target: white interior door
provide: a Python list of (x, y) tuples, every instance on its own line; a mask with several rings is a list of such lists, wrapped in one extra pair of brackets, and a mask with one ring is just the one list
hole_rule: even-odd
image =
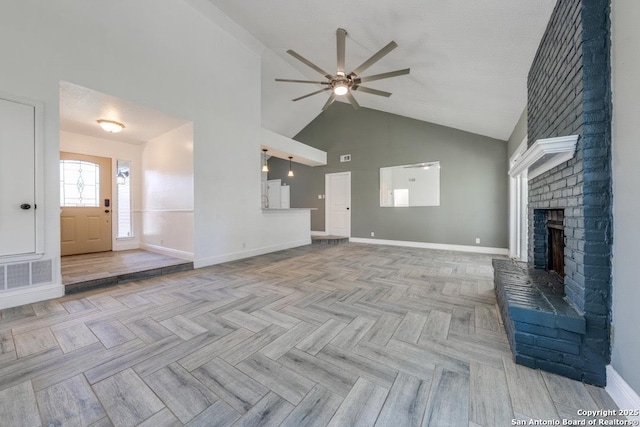
[(326, 203), (326, 232), (330, 235), (350, 237), (351, 233), (351, 172), (343, 172), (341, 173), (326, 174), (325, 181)]
[(35, 181), (35, 110), (33, 106), (11, 101), (0, 99), (0, 212), (0, 256), (35, 253), (36, 247)]

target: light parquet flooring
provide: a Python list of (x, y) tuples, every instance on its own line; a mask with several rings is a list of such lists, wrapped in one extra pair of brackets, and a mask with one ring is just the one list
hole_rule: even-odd
[(133, 426), (137, 425), (170, 426), (476, 426), (487, 427), (512, 425), (512, 419), (578, 419), (577, 410), (610, 409), (616, 407), (604, 390), (513, 364), (494, 297), (491, 256), (485, 255), (347, 243), (340, 245), (312, 245), (216, 266), (157, 277), (2, 311), (0, 322), (0, 423), (4, 426)]

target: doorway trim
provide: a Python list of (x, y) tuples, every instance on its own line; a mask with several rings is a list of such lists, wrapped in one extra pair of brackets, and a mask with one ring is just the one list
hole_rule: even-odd
[(332, 177), (343, 175), (348, 177), (348, 205), (347, 209), (348, 221), (347, 220), (348, 228), (348, 232), (346, 237), (351, 237), (351, 171), (344, 172), (330, 173), (325, 174), (325, 231), (327, 235), (332, 235), (331, 214), (331, 208), (332, 198), (330, 181)]
[[(509, 256), (520, 261), (527, 262), (528, 258), (528, 170), (526, 169), (515, 176), (509, 176)], [(523, 155), (527, 149), (528, 136), (525, 136), (521, 143), (509, 159), (509, 163), (510, 169), (519, 159)]]

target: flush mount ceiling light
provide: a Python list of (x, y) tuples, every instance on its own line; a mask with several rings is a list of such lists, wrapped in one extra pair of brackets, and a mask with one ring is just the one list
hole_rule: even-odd
[(321, 85), (325, 87), (294, 99), (296, 101), (327, 91), (331, 90), (331, 94), (322, 108), (324, 112), (335, 100), (337, 96), (344, 96), (356, 110), (359, 105), (352, 93), (357, 91), (385, 97), (389, 97), (392, 93), (362, 86), (362, 83), (395, 77), (410, 73), (410, 68), (366, 76), (360, 76), (363, 72), (398, 46), (393, 40), (377, 52), (354, 70), (347, 74), (345, 70), (345, 50), (346, 30), (340, 28), (336, 30), (337, 44), (337, 70), (335, 74), (331, 74), (292, 50), (288, 50), (287, 53), (325, 77), (326, 81), (318, 81), (291, 79), (274, 79), (279, 82), (304, 83)]
[(294, 175), (294, 173), (292, 169), (292, 161), (293, 157), (291, 156), (289, 156), (289, 166), (288, 177), (293, 177)]
[(264, 157), (262, 168), (262, 172), (269, 172), (269, 169), (267, 163), (267, 157), (266, 155), (268, 150), (266, 149), (262, 149), (263, 153), (264, 153), (263, 157)]
[(99, 119), (101, 120), (97, 120), (98, 123), (102, 128), (104, 130), (111, 133), (118, 133), (123, 130), (125, 126), (122, 123), (115, 121), (103, 119)]

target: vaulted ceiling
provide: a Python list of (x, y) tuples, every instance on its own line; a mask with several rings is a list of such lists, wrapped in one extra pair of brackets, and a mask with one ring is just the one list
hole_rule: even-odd
[(291, 137), (319, 113), (328, 96), (327, 92), (292, 103), (291, 99), (322, 88), (318, 85), (312, 85), (274, 82), (274, 77), (317, 80), (323, 78), (318, 73), (286, 53), (289, 48), (330, 72), (336, 73), (336, 28), (344, 28), (347, 32), (346, 47), (346, 68), (349, 72), (393, 39), (399, 46), (368, 70), (367, 75), (411, 67), (410, 75), (372, 82), (366, 86), (394, 93), (389, 99), (356, 91), (356, 98), (362, 106), (506, 140), (509, 136), (526, 104), (526, 80), (528, 71), (556, 0), (406, 0), (394, 2), (387, 0), (316, 1), (286, 0), (208, 0), (215, 6), (260, 41), (270, 52), (263, 53), (262, 86), (263, 110), (263, 126)]

